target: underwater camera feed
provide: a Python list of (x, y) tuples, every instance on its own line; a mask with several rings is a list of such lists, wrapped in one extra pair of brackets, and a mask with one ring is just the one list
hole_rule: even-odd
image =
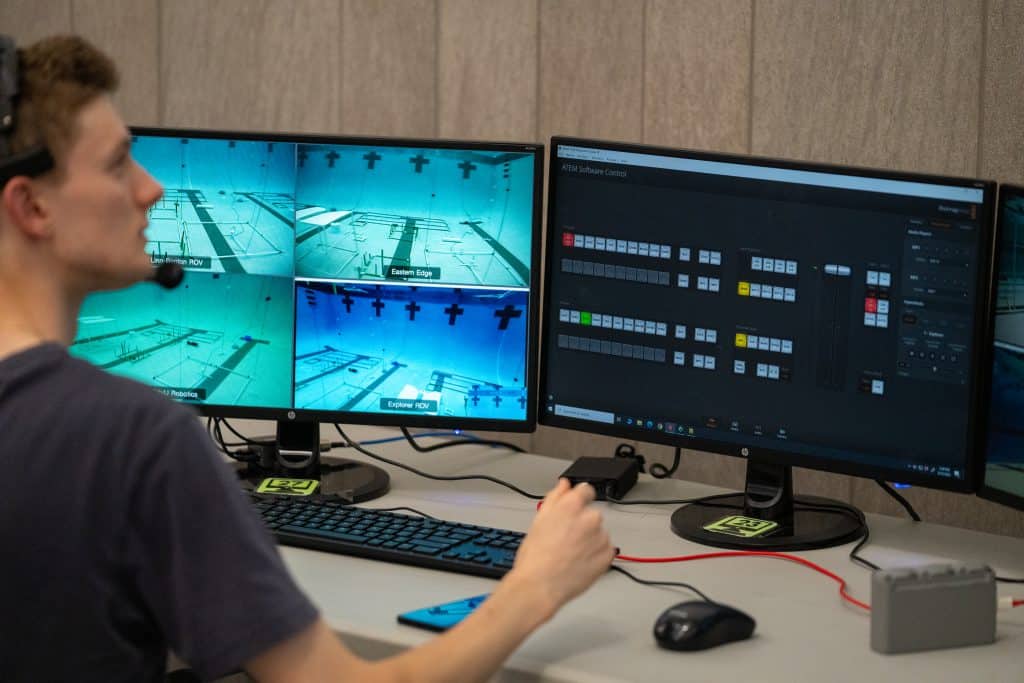
[(133, 139), (132, 155), (164, 188), (164, 197), (150, 210), (147, 249), (154, 263), (175, 259), (190, 271), (243, 273), (292, 277), (294, 267), (294, 231), (295, 147), (294, 143), (137, 135)]
[(425, 415), (461, 418), (524, 420), (527, 415), (527, 291), (382, 284), (306, 282), (296, 284), (295, 408), (323, 410)]
[(1024, 196), (1006, 198), (1003, 203), (1002, 230), (998, 254), (998, 279), (996, 293), (995, 339), (990, 430), (985, 485), (1024, 497)]
[(164, 195), (150, 211), (146, 249), (153, 264), (175, 261), (186, 269), (183, 284), (169, 291), (147, 282), (122, 291), (94, 293), (84, 300), (71, 353), (109, 371), (140, 381), (179, 401), (203, 406), (344, 412), (394, 416), (423, 415), (444, 418), (525, 421), (528, 417), (529, 294), (535, 218), (536, 147), (504, 146), (504, 151), (435, 147), (428, 141), (379, 142), (272, 135), (261, 138), (243, 132), (193, 132), (140, 127), (133, 131), (132, 157), (164, 187)]
[(529, 287), (530, 278), (531, 238), (533, 220), (534, 158), (530, 153), (450, 149), (424, 149), (364, 146), (299, 144), (298, 150), (295, 219), (295, 260), (297, 277), (372, 281), (423, 282), (494, 287)]
[(169, 291), (145, 282), (125, 290), (92, 294), (85, 300), (78, 322), (78, 336), (70, 348), (71, 353), (109, 371), (140, 381), (181, 402), (221, 405), (291, 408), (293, 283), (291, 279), (228, 274), (191, 272), (177, 289)]

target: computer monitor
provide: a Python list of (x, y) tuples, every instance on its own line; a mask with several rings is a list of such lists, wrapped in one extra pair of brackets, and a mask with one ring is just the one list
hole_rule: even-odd
[(985, 475), (980, 496), (1024, 510), (1024, 186), (1000, 185), (997, 235), (992, 389)]
[(164, 196), (151, 210), (146, 244), (154, 264), (175, 260), (187, 270), (183, 285), (169, 292), (145, 283), (122, 291), (93, 294), (84, 303), (72, 352), (110, 371), (134, 378), (213, 417), (266, 418), (278, 421), (278, 439), (283, 450), (317, 451), (320, 422), (527, 432), (535, 429), (536, 346), (540, 208), (543, 149), (541, 145), (134, 128), (133, 155), (164, 187)]
[(551, 145), (544, 330), (542, 345), (540, 423), (738, 456), (748, 459), (746, 491), (734, 497), (678, 509), (671, 524), (679, 535), (705, 543), (731, 547), (807, 548), (844, 543), (864, 533), (859, 511), (834, 501), (792, 496), (791, 466), (967, 492), (978, 488), (979, 400), (987, 331), (994, 185), (981, 181), (666, 149), (556, 136)]

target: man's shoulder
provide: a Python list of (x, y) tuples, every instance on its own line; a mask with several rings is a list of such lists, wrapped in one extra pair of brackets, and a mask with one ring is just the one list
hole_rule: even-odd
[(151, 388), (131, 379), (115, 375), (84, 360), (74, 357), (65, 351), (50, 348), (34, 353), (11, 379), (19, 386), (13, 398), (32, 406), (42, 414), (58, 411), (63, 422), (74, 422), (76, 417), (88, 420), (111, 416), (136, 420), (143, 419), (149, 422), (184, 419), (195, 415), (188, 408), (173, 401)]

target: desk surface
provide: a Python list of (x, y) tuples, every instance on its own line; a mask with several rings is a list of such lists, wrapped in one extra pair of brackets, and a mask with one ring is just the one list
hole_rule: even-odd
[[(715, 599), (748, 612), (758, 623), (753, 639), (697, 653), (675, 653), (658, 649), (651, 634), (654, 620), (667, 606), (696, 597), (681, 589), (644, 587), (615, 572), (609, 573), (541, 628), (510, 658), (496, 681), (703, 681), (748, 680), (771, 681), (863, 681), (908, 680), (997, 682), (1024, 680), (1024, 608), (1000, 611), (995, 645), (894, 656), (878, 655), (869, 648), (869, 616), (839, 600), (836, 583), (816, 572), (785, 561), (756, 558), (731, 558), (658, 565), (621, 563), (639, 578), (690, 582)], [(491, 580), (292, 548), (281, 548), (286, 562), (333, 629), (359, 654), (377, 659), (430, 639), (430, 633), (396, 623), (397, 613), (487, 592), (495, 585)], [(1005, 576), (1024, 577), (1024, 540), (869, 514), (871, 541), (862, 554), (882, 567), (909, 566), (948, 560), (983, 560)], [(440, 482), (385, 465), (392, 477), (392, 492), (365, 507), (410, 506), (441, 518), (526, 531), (536, 504), (498, 485), (480, 481)], [(563, 460), (467, 446), (428, 454), (415, 453), (402, 443), (379, 448), (376, 452), (436, 474), (490, 474), (535, 493), (544, 493), (568, 464)], [(614, 543), (626, 554), (638, 556), (683, 555), (707, 549), (673, 535), (668, 519), (675, 506), (618, 506), (599, 502)], [(847, 579), (853, 596), (870, 602), (870, 573), (848, 560), (850, 546), (800, 553)], [(658, 481), (644, 475), (628, 497), (649, 499), (682, 498), (721, 492), (713, 487), (674, 480)], [(1024, 595), (1020, 584), (1000, 584), (1000, 595)], [(338, 450), (332, 454), (361, 458)]]

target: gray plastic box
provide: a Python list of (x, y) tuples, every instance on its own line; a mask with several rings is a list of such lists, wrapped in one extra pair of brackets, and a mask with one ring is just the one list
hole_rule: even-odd
[(889, 654), (987, 644), (995, 641), (997, 598), (994, 572), (988, 566), (976, 564), (941, 564), (912, 568), (877, 571), (872, 575), (871, 648), (877, 652)]

